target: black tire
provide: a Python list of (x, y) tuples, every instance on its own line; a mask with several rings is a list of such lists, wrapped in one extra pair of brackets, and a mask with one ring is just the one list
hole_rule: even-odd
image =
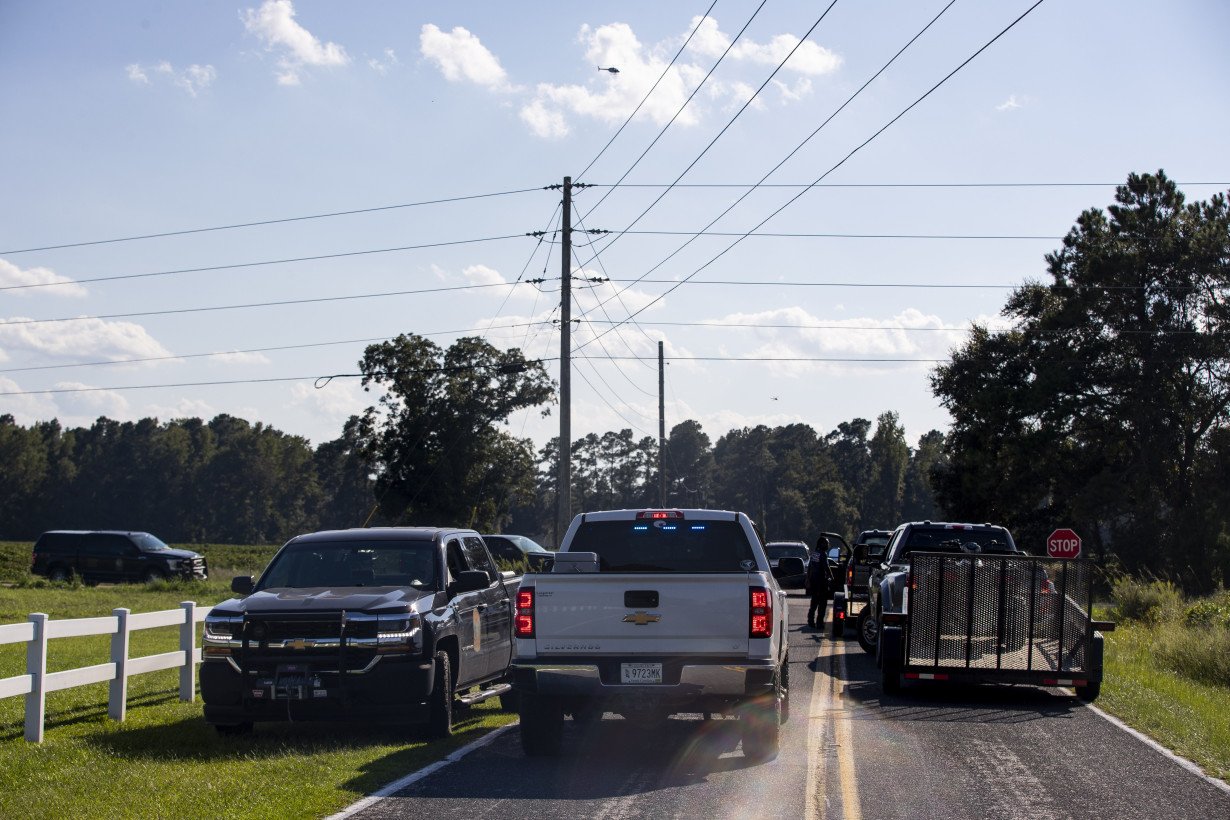
[(1094, 681), (1090, 681), (1087, 685), (1075, 687), (1075, 692), (1078, 699), (1085, 702), (1092, 702), (1096, 700), (1100, 694), (1101, 684), (1099, 679)]
[(556, 700), (529, 693), (523, 693), (519, 703), (521, 744), (524, 752), (528, 757), (551, 757), (558, 756), (561, 746), (564, 714), (560, 703)]
[(452, 726), (454, 691), (450, 659), (446, 651), (437, 651), (434, 657), (434, 678), (432, 691), (429, 700), (428, 735), (432, 738), (443, 738), (452, 735), (453, 730)]
[(47, 577), (50, 581), (59, 582), (67, 582), (71, 580), (72, 576), (72, 572), (68, 568), (61, 565), (54, 565), (48, 569)]
[(160, 581), (166, 579), (166, 574), (161, 570), (154, 567), (150, 567), (145, 570), (142, 575), (143, 582), (150, 583)]
[(744, 706), (740, 717), (743, 751), (745, 757), (754, 762), (760, 763), (773, 759), (778, 755), (780, 746), (781, 698), (777, 697), (763, 697), (752, 701)]
[(878, 619), (871, 619), (872, 612), (870, 604), (865, 604), (860, 612), (856, 625), (859, 644), (868, 654), (876, 655), (879, 634), (879, 628)]
[(253, 730), (253, 722), (242, 722), (235, 724), (215, 724), (214, 727), (218, 735), (224, 737), (235, 737), (250, 734)]
[(594, 706), (576, 708), (570, 713), (572, 718), (575, 723), (581, 726), (592, 726), (603, 718), (603, 714), (598, 707)]
[(788, 722), (790, 714), (790, 708), (789, 693), (790, 695), (789, 681), (790, 669), (788, 652), (782, 664), (780, 675), (780, 681), (781, 703), (780, 712), (781, 716), (780, 720), (783, 725)]
[(833, 600), (833, 608), (832, 615), (831, 630), (830, 634), (833, 639), (839, 639), (844, 637), (845, 621), (845, 614), (849, 611), (844, 593), (835, 593)]

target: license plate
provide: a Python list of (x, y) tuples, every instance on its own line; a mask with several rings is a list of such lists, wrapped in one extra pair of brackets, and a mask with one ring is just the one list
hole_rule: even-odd
[(628, 684), (662, 684), (662, 663), (621, 663), (621, 683)]

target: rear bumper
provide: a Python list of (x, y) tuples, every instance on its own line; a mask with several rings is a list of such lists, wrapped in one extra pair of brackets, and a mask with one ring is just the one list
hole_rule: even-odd
[[(740, 658), (688, 659), (635, 656), (634, 657), (537, 659), (532, 661), (515, 659), (510, 668), (511, 682), (518, 691), (547, 696), (587, 701), (618, 702), (639, 701), (678, 705), (739, 702), (749, 698), (773, 693), (775, 666), (771, 660)], [(663, 684), (620, 684), (621, 664), (626, 662), (638, 663), (657, 662), (663, 663)]]

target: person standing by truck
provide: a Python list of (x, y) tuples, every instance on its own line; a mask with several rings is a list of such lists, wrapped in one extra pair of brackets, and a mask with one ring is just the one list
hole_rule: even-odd
[(823, 629), (828, 597), (828, 553), (831, 546), (826, 536), (820, 535), (817, 540), (808, 565), (807, 585), (811, 595), (808, 613), (808, 627)]

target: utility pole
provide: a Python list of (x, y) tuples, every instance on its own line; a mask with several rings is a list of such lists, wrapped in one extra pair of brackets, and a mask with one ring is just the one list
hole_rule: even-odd
[(571, 520), (570, 490), (571, 486), (571, 393), (570, 386), (571, 274), (571, 203), (572, 179), (567, 175), (563, 181), (562, 223), (561, 228), (561, 297), (560, 396), (560, 417), (556, 537), (556, 547), (560, 546)]
[(659, 476), (659, 507), (665, 508), (666, 504), (665, 451), (664, 377), (664, 347), (663, 342), (659, 340), (658, 344), (659, 396), (659, 456), (658, 460)]

